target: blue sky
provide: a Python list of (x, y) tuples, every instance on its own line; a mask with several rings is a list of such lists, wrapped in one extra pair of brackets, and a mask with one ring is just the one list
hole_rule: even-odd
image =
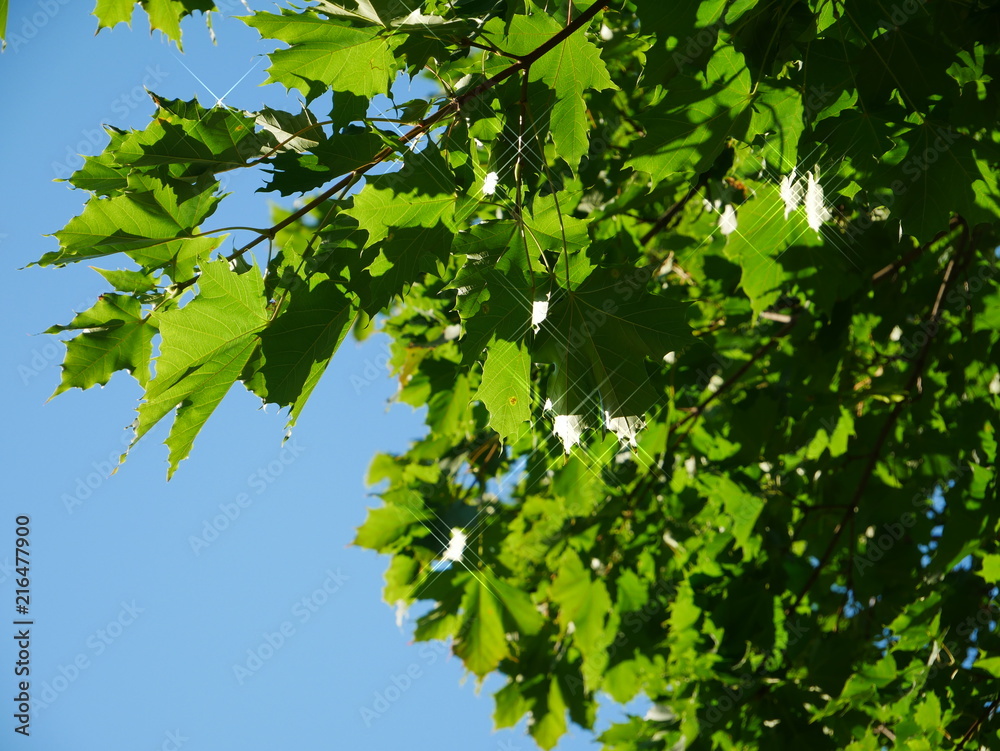
[[(107, 475), (131, 435), (126, 429), (142, 392), (126, 374), (117, 374), (107, 387), (72, 391), (46, 402), (58, 382), (63, 345), (40, 331), (91, 305), (106, 283), (85, 265), (58, 270), (23, 267), (56, 246), (51, 234), (79, 212), (87, 195), (55, 181), (82, 164), (77, 154), (99, 153), (107, 142), (100, 124), (143, 128), (154, 108), (142, 86), (165, 96), (213, 102), (206, 86), (232, 106), (253, 110), (263, 105), (297, 110), (280, 86), (261, 87), (269, 46), (239, 21), (215, 19), (218, 45), (213, 47), (201, 19), (185, 21), (184, 55), (148, 29), (140, 11), (133, 27), (98, 33), (87, 3), (14, 1), (9, 9), (7, 49), (0, 58), (0, 95), (4, 104), (5, 167), (0, 178), (0, 245), (12, 324), (3, 327), (3, 389), (8, 398), (4, 451), (6, 489), (0, 528), (0, 575), (4, 618), (13, 632), (15, 516), (31, 517), (31, 693), (37, 703), (28, 739), (13, 733), (13, 703), (7, 698), (0, 748), (153, 749), (395, 748), (527, 751), (534, 747), (521, 727), (493, 734), (491, 681), (480, 691), (444, 645), (411, 643), (412, 622), (401, 629), (380, 596), (386, 559), (348, 545), (372, 500), (362, 481), (374, 452), (401, 450), (422, 431), (420, 415), (404, 405), (389, 405), (395, 386), (387, 374), (382, 340), (344, 344), (288, 442), (282, 445), (284, 417), (235, 388), (198, 439), (192, 456), (168, 484), (163, 428), (143, 440), (116, 475)], [(230, 176), (224, 187), (234, 192), (212, 220), (214, 226), (266, 224), (272, 195), (254, 193), (259, 175)], [(3, 695), (13, 697), (16, 645), (3, 638)], [(587, 733), (576, 728), (559, 746), (560, 751), (598, 748)], [(193, 543), (213, 523), (223, 531), (203, 545)], [(272, 7), (250, 0), (255, 10)]]

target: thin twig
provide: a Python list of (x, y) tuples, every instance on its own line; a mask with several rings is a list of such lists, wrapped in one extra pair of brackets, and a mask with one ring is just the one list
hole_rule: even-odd
[(466, 46), (487, 51), (498, 55), (516, 60), (521, 60), (521, 56), (501, 50), (488, 40), (488, 44), (482, 44), (468, 39)]
[[(829, 562), (842, 534), (857, 511), (859, 502), (875, 469), (886, 441), (907, 403), (901, 400), (895, 404), (878, 435), (866, 463), (857, 486), (840, 521), (837, 525), (825, 550), (792, 605), (785, 609), (786, 616), (795, 610), (815, 583)], [(931, 347), (939, 330), (940, 306), (955, 277), (958, 257), (963, 257), (963, 267), (971, 258), (968, 226), (962, 221), (964, 241), (960, 252), (949, 261), (938, 289), (928, 322), (930, 332), (914, 364), (912, 372), (904, 389), (905, 393), (920, 392), (922, 376)]]
[(698, 191), (708, 183), (708, 173), (702, 173), (685, 195), (674, 204), (654, 223), (653, 227), (644, 234), (640, 240), (640, 245), (647, 245), (658, 234), (669, 225), (674, 218), (685, 206)]
[[(734, 384), (738, 382), (747, 371), (769, 351), (790, 331), (797, 320), (793, 318), (787, 323), (765, 344), (756, 350), (749, 360), (745, 363), (719, 386), (716, 390), (696, 406), (682, 419), (670, 427), (667, 434), (668, 438), (684, 425), (697, 419), (711, 403), (731, 388)], [(668, 447), (667, 452), (673, 451), (684, 439), (693, 427), (693, 423), (683, 434), (678, 436)]]
[(985, 722), (989, 719), (990, 715), (995, 711), (1000, 703), (1000, 694), (990, 702), (988, 702), (984, 710), (962, 737), (956, 747), (956, 751), (961, 751), (968, 742)]
[(262, 234), (228, 256), (226, 260), (232, 260), (250, 250), (268, 237), (273, 237), (275, 233), (304, 216), (355, 180), (386, 159), (403, 146), (429, 131), (434, 126), (479, 96), (520, 71), (525, 70), (575, 32), (584, 26), (606, 7), (606, 0), (599, 0), (590, 6), (570, 24), (559, 31), (532, 52), (522, 57), (519, 61), (457, 97), (399, 137), (399, 143), (393, 147), (387, 146), (375, 154), (369, 162), (357, 168), (318, 196), (271, 228), (267, 234)]

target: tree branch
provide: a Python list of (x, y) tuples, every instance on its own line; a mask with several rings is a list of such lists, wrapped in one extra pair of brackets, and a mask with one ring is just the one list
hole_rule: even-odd
[[(878, 435), (862, 472), (861, 478), (817, 565), (813, 569), (809, 577), (793, 603), (784, 611), (786, 616), (795, 610), (815, 583), (830, 560), (843, 532), (858, 510), (858, 505), (877, 464), (886, 441), (908, 401), (900, 401), (895, 404)], [(949, 261), (938, 289), (928, 322), (928, 335), (915, 362), (904, 391), (912, 396), (914, 389), (920, 394), (922, 376), (931, 347), (940, 329), (939, 325), (941, 304), (957, 273), (958, 261), (961, 257), (963, 269), (972, 257), (969, 229), (964, 220), (960, 220), (963, 241), (958, 253)]]
[[(749, 360), (721, 384), (719, 388), (697, 405), (689, 410), (686, 416), (669, 427), (667, 431), (663, 454), (660, 460), (661, 467), (666, 456), (676, 449), (692, 430), (696, 421), (701, 415), (709, 404), (727, 391), (741, 379), (751, 367), (776, 345), (779, 339), (787, 334), (795, 324), (797, 319), (793, 318), (772, 336), (770, 341), (758, 348)], [(650, 489), (655, 481), (661, 478), (651, 472), (646, 476), (647, 480), (638, 482), (625, 497), (625, 502), (628, 506), (637, 495)], [(692, 424), (671, 443), (670, 439), (680, 427), (690, 422)]]
[[(400, 145), (405, 145), (427, 132), (435, 125), (449, 116), (460, 111), (463, 106), (518, 72), (527, 68), (585, 25), (606, 7), (606, 0), (599, 0), (591, 5), (573, 21), (530, 53), (524, 56), (517, 62), (463, 94), (457, 97), (399, 137)], [(385, 147), (374, 155), (370, 161), (348, 174), (334, 185), (274, 226), (265, 234), (261, 235), (226, 257), (230, 262), (268, 238), (273, 238), (276, 233), (306, 215), (345, 187), (396, 152), (399, 147)]]
[(678, 429), (687, 423), (692, 422), (691, 426), (674, 440), (667, 448), (668, 453), (676, 448), (690, 432), (693, 427), (693, 422), (704, 412), (705, 408), (739, 381), (748, 370), (778, 343), (779, 339), (785, 336), (793, 327), (797, 319), (792, 318), (765, 344), (758, 348), (753, 354), (750, 359), (720, 385), (718, 389), (703, 400), (691, 410), (689, 414), (670, 427), (667, 433), (668, 439)]
[(894, 277), (898, 271), (918, 258), (925, 252), (942, 241), (951, 241), (963, 231), (957, 220), (953, 219), (949, 231), (940, 231), (928, 242), (911, 250), (901, 258), (877, 271), (872, 277), (873, 286)]
[(700, 189), (706, 185), (708, 181), (708, 172), (701, 174), (685, 195), (670, 207), (653, 225), (640, 240), (640, 245), (646, 245), (673, 220)]
[(956, 751), (961, 751), (972, 738), (980, 728), (996, 710), (1000, 704), (1000, 695), (998, 695), (992, 701), (988, 702), (984, 710), (962, 737), (956, 747)]

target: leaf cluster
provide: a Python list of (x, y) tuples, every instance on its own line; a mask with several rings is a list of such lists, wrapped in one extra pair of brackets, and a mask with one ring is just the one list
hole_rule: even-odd
[[(376, 456), (368, 475), (382, 501), (359, 529), (356, 544), (390, 556), (384, 598), (394, 605), (431, 604), (415, 624), (417, 640), (445, 639), (476, 678), (499, 673), (507, 682), (495, 695), (498, 728), (529, 718), (529, 732), (542, 748), (553, 748), (571, 723), (592, 729), (600, 695), (622, 704), (644, 695), (654, 706), (601, 734), (606, 749), (961, 749), (998, 744), (1000, 509), (996, 470), (1000, 304), (998, 269), (1000, 10), (994, 0), (882, 3), (857, 0), (632, 0), (607, 4), (553, 0), (428, 0), (414, 8), (397, 0), (322, 1), (242, 19), (275, 44), (267, 79), (306, 97), (301, 112), (245, 112), (153, 96), (157, 112), (144, 131), (109, 130), (110, 144), (69, 179), (92, 196), (40, 265), (117, 258), (129, 268), (101, 270), (112, 289), (58, 331), (72, 331), (59, 392), (106, 383), (114, 371), (128, 370), (144, 389), (135, 437), (172, 413), (170, 472), (188, 453), (199, 429), (236, 381), (296, 418), (348, 332), (388, 334), (399, 401), (426, 408), (427, 433), (402, 453)], [(260, 171), (265, 190), (304, 197), (301, 209), (276, 211), (269, 228), (204, 229), (220, 200), (219, 173), (246, 168)], [(437, 84), (434, 96), (396, 103), (393, 83), (422, 77)], [(102, 26), (127, 19), (133, 4), (97, 3)], [(179, 17), (198, 5), (162, 0)], [(333, 112), (317, 112), (323, 94), (333, 90)], [(241, 239), (222, 252), (223, 230)]]

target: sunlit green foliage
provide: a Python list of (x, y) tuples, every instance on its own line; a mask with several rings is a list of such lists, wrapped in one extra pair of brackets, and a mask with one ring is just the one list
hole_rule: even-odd
[[(427, 433), (403, 454), (376, 456), (368, 476), (383, 500), (360, 528), (356, 543), (389, 555), (385, 597), (390, 604), (432, 603), (416, 623), (416, 639), (447, 639), (472, 675), (508, 678), (495, 697), (498, 728), (529, 718), (529, 732), (543, 749), (553, 747), (571, 723), (592, 728), (598, 700), (651, 699), (654, 708), (602, 734), (607, 749), (1000, 749), (996, 709), (1000, 700), (1000, 501), (997, 480), (1000, 194), (1000, 5), (994, 0), (704, 0), (601, 2), (554, 0), (428, 0), (415, 9), (399, 0), (322, 1), (243, 19), (274, 45), (268, 77), (305, 97), (311, 110), (250, 113), (155, 97), (155, 117), (143, 132), (111, 130), (109, 146), (69, 179), (93, 195), (38, 263), (105, 262), (110, 291), (62, 330), (73, 330), (59, 391), (105, 383), (115, 370), (128, 370), (145, 389), (135, 438), (173, 412), (168, 471), (186, 457), (200, 428), (235, 382), (297, 416), (344, 338), (378, 329), (389, 336), (399, 401), (425, 408)], [(223, 250), (210, 218), (222, 197), (219, 173), (256, 167), (264, 188), (306, 203)], [(209, 4), (148, 0), (152, 24), (179, 40), (178, 17)], [(437, 95), (387, 106), (394, 82), (411, 76), (434, 81)], [(130, 19), (133, 3), (100, 1), (96, 10), (102, 27)], [(333, 88), (333, 115), (316, 104)]]

